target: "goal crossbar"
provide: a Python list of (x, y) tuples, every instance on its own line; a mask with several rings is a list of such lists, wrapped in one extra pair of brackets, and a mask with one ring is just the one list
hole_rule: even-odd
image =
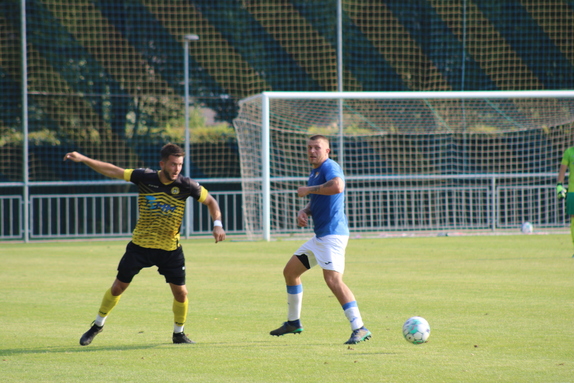
[(328, 99), (332, 100), (341, 99), (392, 99), (403, 100), (444, 99), (504, 99), (545, 98), (574, 98), (574, 90), (532, 90), (530, 91), (415, 91), (363, 92), (343, 92), (297, 91), (267, 91), (244, 99), (240, 101), (240, 105), (255, 98), (284, 99)]

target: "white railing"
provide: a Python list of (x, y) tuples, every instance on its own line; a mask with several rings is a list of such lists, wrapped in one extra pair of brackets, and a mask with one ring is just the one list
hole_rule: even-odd
[(21, 239), (23, 230), (23, 201), (22, 195), (2, 195), (0, 198), (0, 239)]
[[(539, 228), (565, 228), (568, 224), (563, 201), (557, 201), (553, 184), (519, 186), (497, 185), (497, 178), (493, 174), (492, 180), (477, 186), (412, 188), (392, 187), (357, 188), (348, 183), (347, 198), (347, 211), (351, 230), (355, 232), (379, 232), (403, 230), (500, 230), (520, 227), (523, 222), (529, 221)], [(36, 194), (30, 196), (29, 210), (30, 214), (29, 239), (57, 239), (130, 236), (138, 217), (137, 193), (67, 194)], [(24, 239), (23, 197), (18, 195), (0, 196), (0, 240)], [(210, 191), (220, 204), (227, 233), (240, 235), (245, 234), (243, 218), (243, 195), (241, 191)], [(273, 203), (288, 209), (286, 215), (294, 218), (271, 223), (271, 233), (276, 234), (301, 232), (295, 221), (296, 211), (305, 204), (305, 199), (298, 198), (294, 189), (292, 192), (280, 191), (271, 193)], [(194, 201), (190, 201), (191, 226), (189, 232), (191, 236), (210, 235), (212, 229), (209, 214), (206, 208)], [(541, 183), (554, 175), (540, 178)], [(182, 236), (186, 231), (182, 227)]]
[[(31, 195), (30, 213), (31, 217), (30, 239), (55, 239), (101, 237), (129, 237), (138, 219), (138, 193), (107, 193), (105, 194), (52, 195)], [(236, 211), (241, 205), (241, 192), (210, 192), (218, 201), (221, 208), (226, 231), (231, 234), (241, 232), (240, 214)], [(190, 210), (192, 226), (190, 230), (191, 235), (209, 235), (212, 231), (209, 210), (191, 199), (186, 207)], [(185, 225), (181, 232), (185, 234)]]

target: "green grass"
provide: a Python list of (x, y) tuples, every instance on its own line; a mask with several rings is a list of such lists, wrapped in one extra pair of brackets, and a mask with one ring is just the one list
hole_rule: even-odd
[[(105, 329), (90, 346), (82, 347), (77, 343), (94, 318), (103, 294), (115, 277), (115, 269), (127, 241), (96, 242), (0, 243), (0, 381), (8, 382), (444, 382), (574, 382), (574, 279), (571, 243), (569, 235), (425, 237), (350, 240), (345, 280), (355, 293), (366, 325), (373, 332), (373, 339), (350, 347), (344, 344), (351, 331), (339, 304), (324, 284), (318, 267), (303, 276), (305, 292), (302, 319), (305, 330), (302, 334), (272, 337), (267, 334), (286, 319), (286, 301), (282, 270), (286, 261), (303, 241), (249, 242), (225, 242), (217, 244), (205, 239), (183, 241), (187, 262), (190, 305), (186, 331), (197, 345), (171, 345), (172, 319), (172, 293), (154, 268), (141, 271), (107, 320)], [(429, 343), (417, 346), (405, 342), (400, 331), (404, 321), (415, 314), (426, 318), (432, 327)]]

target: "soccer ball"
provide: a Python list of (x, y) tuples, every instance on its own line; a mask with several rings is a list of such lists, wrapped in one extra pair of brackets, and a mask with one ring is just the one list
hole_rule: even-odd
[(533, 225), (529, 222), (524, 222), (521, 226), (521, 232), (525, 234), (531, 234), (533, 231)]
[(404, 337), (407, 341), (411, 343), (416, 344), (426, 343), (430, 335), (430, 327), (428, 322), (424, 318), (420, 317), (410, 317), (403, 325), (403, 333)]

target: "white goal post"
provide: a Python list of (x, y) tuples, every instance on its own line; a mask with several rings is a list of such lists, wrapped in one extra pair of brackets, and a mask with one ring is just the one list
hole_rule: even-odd
[(562, 151), (574, 143), (574, 91), (445, 91), (441, 92), (264, 92), (241, 101), (238, 117), (234, 120), (238, 141), (241, 164), (245, 229), (251, 235), (270, 240), (272, 234), (291, 234), (311, 230), (295, 227), (295, 214), (307, 201), (296, 196), (297, 187), (305, 184), (310, 169), (306, 155), (306, 140), (313, 134), (323, 134), (331, 140), (331, 157), (340, 163), (346, 175), (347, 213), (352, 233), (404, 230), (514, 229), (527, 220), (539, 227), (562, 227), (565, 220), (562, 205), (556, 201), (553, 189)]

